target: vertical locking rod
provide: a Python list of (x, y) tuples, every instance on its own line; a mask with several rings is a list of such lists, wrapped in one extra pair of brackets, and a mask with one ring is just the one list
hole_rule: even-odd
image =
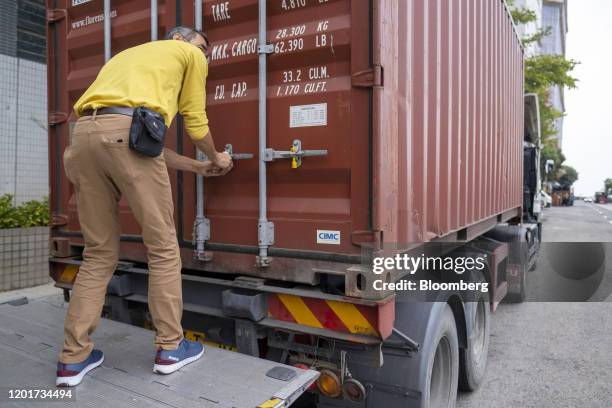
[(150, 6), (151, 14), (151, 41), (156, 41), (158, 38), (158, 1), (156, 0), (151, 0), (151, 8)]
[[(196, 177), (196, 219), (194, 225), (194, 237), (195, 251), (194, 255), (195, 259), (203, 261), (210, 261), (210, 254), (205, 253), (205, 242), (210, 239), (210, 221), (205, 217), (204, 204), (205, 194), (204, 177), (199, 174)], [(195, 6), (194, 10), (195, 16), (195, 29), (201, 31), (202, 29), (202, 0), (195, 0)], [(199, 149), (195, 151), (197, 160), (204, 160), (204, 155)]]
[(267, 4), (266, 0), (259, 0), (259, 19), (258, 42), (259, 64), (259, 80), (258, 85), (259, 97), (259, 127), (258, 131), (259, 147), (259, 206), (258, 237), (259, 255), (257, 259), (257, 264), (262, 267), (268, 266), (270, 261), (268, 255), (268, 249), (273, 241), (273, 225), (267, 221), (267, 172), (265, 158), (267, 139), (267, 47)]
[(104, 0), (104, 7), (103, 11), (104, 17), (104, 59), (106, 63), (111, 57), (111, 5), (110, 0)]

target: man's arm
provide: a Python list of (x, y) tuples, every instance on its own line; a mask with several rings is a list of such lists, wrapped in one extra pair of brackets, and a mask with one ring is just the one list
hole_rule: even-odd
[(224, 152), (222, 153), (217, 152), (211, 132), (209, 130), (206, 136), (202, 139), (196, 140), (191, 139), (196, 146), (200, 150), (218, 167), (223, 171), (231, 169), (232, 161), (230, 155)]
[(200, 161), (181, 155), (170, 149), (164, 147), (164, 157), (167, 167), (173, 169), (183, 171), (188, 171), (208, 177), (224, 175), (231, 169), (231, 165), (227, 170), (221, 170), (210, 161)]
[(208, 125), (205, 102), (206, 98), (205, 87), (206, 78), (208, 73), (208, 66), (205, 58), (195, 46), (190, 48), (189, 60), (185, 71), (183, 85), (179, 99), (179, 110), (182, 114), (184, 118), (187, 131), (193, 143), (222, 171), (228, 171), (231, 167), (231, 157), (227, 154), (217, 152), (215, 146), (213, 138)]

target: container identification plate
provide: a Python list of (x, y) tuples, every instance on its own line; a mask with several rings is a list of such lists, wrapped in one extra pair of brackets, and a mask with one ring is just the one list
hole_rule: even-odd
[(290, 128), (312, 127), (319, 126), (327, 126), (327, 103), (320, 104), (290, 106)]
[(341, 235), (340, 231), (321, 230), (317, 230), (317, 244), (337, 245), (341, 245)]

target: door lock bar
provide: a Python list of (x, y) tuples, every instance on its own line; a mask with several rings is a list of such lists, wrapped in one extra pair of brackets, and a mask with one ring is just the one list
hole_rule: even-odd
[(240, 160), (253, 159), (255, 155), (248, 153), (234, 153), (232, 144), (226, 144), (225, 147), (225, 152), (229, 154), (233, 161), (234, 160)]
[(303, 157), (328, 156), (328, 150), (302, 150), (302, 141), (295, 139), (289, 151), (279, 151), (269, 148), (265, 149), (264, 156), (264, 161), (269, 162), (279, 159), (292, 159), (291, 167), (294, 169), (301, 167)]

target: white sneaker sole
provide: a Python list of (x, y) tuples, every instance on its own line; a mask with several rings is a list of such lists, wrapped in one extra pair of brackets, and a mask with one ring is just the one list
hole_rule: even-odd
[(205, 351), (204, 347), (200, 353), (192, 357), (183, 360), (174, 364), (168, 365), (162, 365), (154, 364), (153, 372), (161, 374), (170, 374), (178, 370), (186, 365), (191, 363), (201, 358)]
[(61, 387), (66, 387), (66, 386), (70, 387), (78, 385), (82, 381), (84, 377), (88, 372), (101, 365), (105, 359), (103, 355), (102, 358), (98, 361), (90, 364), (83, 369), (78, 375), (67, 377), (57, 377), (56, 382), (56, 386)]

